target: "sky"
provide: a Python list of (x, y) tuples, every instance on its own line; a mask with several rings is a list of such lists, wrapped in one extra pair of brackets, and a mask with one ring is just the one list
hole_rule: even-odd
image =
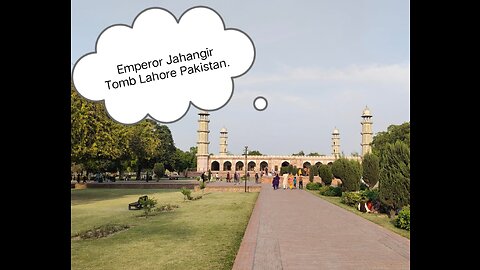
[[(84, 55), (94, 51), (98, 35), (106, 28), (114, 24), (124, 24), (131, 25), (136, 16), (145, 9), (152, 7), (160, 7), (168, 10), (178, 18), (189, 8), (200, 5), (210, 7), (220, 14), (227, 28), (237, 28), (248, 34), (255, 46), (256, 53), (254, 65), (246, 74), (234, 80), (234, 93), (228, 104), (219, 110), (210, 112), (210, 153), (218, 154), (220, 130), (224, 126), (228, 131), (228, 151), (234, 154), (243, 154), (244, 146), (268, 155), (289, 155), (303, 150), (307, 154), (313, 152), (330, 155), (332, 131), (335, 127), (339, 129), (341, 150), (346, 155), (356, 152), (361, 154), (361, 114), (367, 104), (372, 114), (374, 133), (385, 131), (389, 125), (410, 121), (410, 6), (408, 1), (357, 0), (277, 1), (208, 1), (76, 0), (71, 2), (71, 68)], [(167, 124), (171, 131), (176, 146), (184, 151), (196, 145), (198, 124), (198, 110), (192, 106), (185, 116), (177, 122)], [(252, 103), (258, 95), (268, 99), (268, 107), (263, 111), (256, 111)]]

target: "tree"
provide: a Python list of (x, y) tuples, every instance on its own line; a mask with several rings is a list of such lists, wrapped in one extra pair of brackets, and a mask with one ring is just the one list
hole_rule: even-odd
[(392, 219), (394, 216), (394, 212), (404, 206), (410, 204), (410, 150), (406, 143), (397, 140), (394, 144), (387, 144), (380, 157), (379, 197), (380, 201), (390, 210), (389, 215)]
[(358, 152), (354, 151), (356, 152), (353, 152), (352, 151), (351, 156), (355, 157), (359, 157), (360, 156)]
[(363, 172), (363, 179), (366, 184), (371, 188), (375, 186), (378, 181), (379, 177), (380, 170), (379, 165), (379, 157), (372, 153), (368, 153), (363, 156), (362, 162)]
[(158, 150), (160, 147), (160, 140), (156, 131), (156, 124), (151, 120), (144, 120), (133, 126), (132, 125), (131, 136), (129, 142), (129, 147), (131, 150), (132, 155), (136, 169), (136, 179), (139, 180), (141, 172), (143, 168), (153, 167), (154, 158), (158, 155)]
[(292, 154), (292, 156), (305, 156), (305, 154), (303, 150), (301, 150), (301, 151), (295, 154)]
[(360, 187), (360, 179), (362, 175), (362, 169), (361, 165), (358, 161), (354, 160), (349, 160), (342, 157), (334, 161), (332, 168), (332, 172), (335, 177), (342, 179), (342, 189), (345, 191), (358, 191)]
[[(321, 164), (318, 169), (318, 173), (322, 181), (325, 185), (330, 185), (332, 181), (333, 177), (332, 171), (330, 166), (323, 164)], [(313, 167), (315, 167), (314, 165)]]
[(387, 144), (393, 144), (397, 141), (404, 142), (410, 148), (410, 122), (405, 122), (400, 125), (390, 125), (387, 129), (387, 131), (379, 132), (374, 136), (372, 143), (372, 152), (376, 154), (376, 155), (380, 157), (382, 152), (385, 150)]
[(157, 181), (163, 176), (164, 176), (165, 169), (163, 164), (161, 163), (155, 163), (154, 166), (154, 172), (156, 176), (157, 180)]
[(319, 156), (321, 155), (317, 152), (312, 152), (307, 155), (308, 156)]
[(125, 126), (111, 120), (108, 116), (102, 103), (89, 101), (79, 95), (76, 90), (72, 81), (71, 86), (71, 162), (78, 164), (82, 164), (87, 173), (91, 172), (116, 171), (116, 169), (122, 170), (121, 165), (121, 161), (126, 159), (128, 155), (127, 143), (128, 133)]
[(257, 150), (251, 150), (253, 151), (249, 151), (248, 154), (249, 155), (256, 156), (260, 156), (264, 155)]
[(161, 125), (155, 122), (151, 122), (156, 126), (154, 127), (155, 133), (158, 137), (160, 143), (158, 144), (157, 148), (157, 152), (155, 158), (155, 162), (159, 162), (164, 164), (165, 168), (172, 170), (174, 169), (176, 152), (177, 148), (175, 147), (173, 138), (170, 129), (165, 125)]

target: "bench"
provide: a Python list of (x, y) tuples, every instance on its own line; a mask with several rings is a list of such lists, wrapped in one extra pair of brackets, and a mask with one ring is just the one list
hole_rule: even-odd
[(128, 206), (129, 211), (130, 210), (141, 209), (143, 208), (142, 203), (142, 201), (144, 201), (148, 199), (148, 196), (146, 195), (139, 197), (138, 201), (130, 203)]

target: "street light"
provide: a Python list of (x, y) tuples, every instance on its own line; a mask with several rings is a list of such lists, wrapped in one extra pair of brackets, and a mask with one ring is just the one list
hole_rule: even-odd
[(248, 146), (245, 146), (245, 192), (247, 192), (247, 166), (248, 168), (247, 162), (248, 150)]

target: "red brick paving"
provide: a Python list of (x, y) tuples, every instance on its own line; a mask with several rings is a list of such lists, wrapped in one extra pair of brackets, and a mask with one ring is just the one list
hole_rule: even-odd
[(233, 269), (306, 269), (409, 269), (410, 259), (410, 240), (396, 234), (339, 207), (323, 200), (305, 191), (299, 190), (273, 190), (270, 184), (263, 184), (260, 193), (234, 264)]

